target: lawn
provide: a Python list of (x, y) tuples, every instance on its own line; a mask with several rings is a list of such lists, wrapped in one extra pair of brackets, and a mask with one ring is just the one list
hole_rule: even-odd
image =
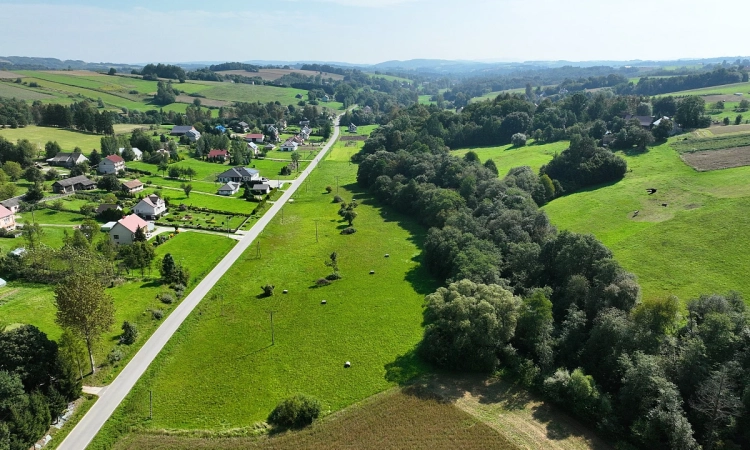
[(522, 166), (529, 166), (537, 173), (539, 168), (550, 161), (555, 154), (559, 154), (569, 146), (568, 141), (561, 141), (549, 144), (538, 144), (528, 145), (524, 147), (515, 147), (509, 144), (505, 146), (473, 148), (457, 150), (450, 153), (459, 156), (463, 156), (469, 151), (474, 151), (479, 157), (482, 163), (491, 158), (495, 163), (501, 177), (505, 176), (510, 168)]
[[(283, 212), (262, 233), (259, 250), (254, 244), (219, 282), (177, 332), (96, 439), (93, 449), (112, 444), (120, 431), (136, 425), (151, 428), (222, 429), (250, 426), (264, 419), (279, 400), (300, 391), (320, 398), (326, 409), (339, 410), (425, 370), (411, 352), (422, 336), (422, 297), (437, 287), (422, 267), (420, 246), (426, 231), (409, 218), (373, 204), (369, 196), (359, 191), (355, 183), (357, 167), (346, 162), (324, 161)], [(335, 176), (339, 176), (339, 194), (348, 200), (354, 195), (361, 200), (355, 225), (359, 232), (349, 236), (340, 235), (343, 225), (324, 186), (336, 184)], [(338, 252), (342, 279), (327, 287), (315, 288), (315, 280), (331, 272), (323, 263), (332, 251)], [(149, 389), (154, 391), (154, 420), (146, 421)], [(258, 298), (265, 283), (277, 285), (275, 297)], [(275, 345), (271, 345), (268, 310), (274, 310)], [(343, 369), (343, 362), (352, 361), (352, 369)]]
[[(142, 280), (134, 274), (130, 281), (114, 288), (108, 289), (108, 293), (114, 297), (116, 310), (115, 323), (110, 332), (106, 333), (96, 353), (97, 362), (104, 362), (121, 331), (120, 327), (124, 319), (136, 323), (140, 333), (139, 345), (155, 330), (159, 323), (151, 318), (150, 309), (162, 309), (167, 313), (177, 305), (166, 305), (155, 299), (156, 295), (164, 290), (157, 281), (159, 274), (158, 269), (154, 269), (151, 274)], [(55, 323), (54, 293), (52, 286), (31, 284), (12, 281), (0, 293), (0, 316), (5, 323), (27, 323), (38, 327), (52, 339), (58, 339), (61, 331)], [(167, 253), (171, 253), (176, 262), (184, 264), (190, 272), (190, 289), (203, 278), (236, 243), (235, 240), (220, 236), (191, 232), (183, 232), (156, 248), (157, 261)], [(100, 382), (106, 379), (98, 378), (94, 380), (87, 380), (87, 384)], [(103, 371), (102, 377), (113, 376), (112, 372)]]
[[(89, 155), (92, 149), (100, 150), (101, 146), (101, 138), (104, 136), (91, 133), (80, 132), (76, 130), (30, 125), (25, 127), (13, 129), (10, 128), (0, 129), (0, 135), (11, 142), (15, 142), (20, 139), (28, 139), (31, 143), (39, 146), (43, 149), (45, 144), (49, 141), (56, 141), (60, 146), (63, 151), (71, 152), (76, 147), (80, 147), (85, 155)], [(114, 125), (116, 134), (124, 134), (132, 132), (132, 129), (148, 127), (143, 125), (121, 124)]]
[[(593, 234), (612, 250), (616, 258), (624, 267), (637, 275), (645, 298), (657, 298), (673, 294), (684, 300), (706, 293), (737, 291), (750, 300), (750, 281), (746, 275), (750, 268), (746, 255), (750, 248), (750, 188), (747, 183), (750, 167), (742, 167), (698, 173), (683, 162), (669, 143), (652, 148), (642, 155), (625, 156), (630, 171), (621, 182), (590, 189), (554, 200), (544, 208), (557, 228)], [(658, 189), (654, 195), (647, 195), (646, 188)], [(636, 209), (640, 213), (633, 218)]]

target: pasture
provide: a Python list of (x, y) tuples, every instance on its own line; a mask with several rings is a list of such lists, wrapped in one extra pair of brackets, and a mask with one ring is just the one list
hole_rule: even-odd
[[(285, 206), (283, 216), (277, 216), (261, 235), (259, 249), (254, 243), (198, 306), (98, 436), (93, 448), (110, 445), (120, 433), (135, 425), (147, 429), (206, 429), (221, 430), (250, 426), (264, 419), (279, 400), (300, 391), (320, 398), (326, 409), (334, 412), (426, 370), (411, 351), (421, 338), (422, 298), (437, 287), (419, 263), (425, 230), (408, 218), (374, 203), (355, 184), (356, 166), (336, 161), (324, 161), (295, 195), (294, 202)], [(328, 185), (335, 186), (339, 176), (339, 194), (349, 201), (355, 195), (360, 201), (355, 234), (346, 236), (339, 233), (346, 226), (336, 214), (338, 207), (324, 189)], [(332, 272), (323, 263), (332, 252), (337, 251), (342, 278), (329, 286), (316, 287), (315, 280)], [(149, 390), (154, 391), (154, 419), (146, 422)], [(262, 298), (260, 286), (273, 283), (277, 290), (273, 297)], [(275, 345), (271, 345), (268, 311), (274, 310)], [(342, 368), (345, 360), (353, 361), (350, 369)]]
[(278, 101), (284, 105), (293, 104), (297, 104), (298, 100), (294, 95), (301, 94), (306, 100), (307, 96), (307, 91), (298, 89), (259, 85), (224, 83), (213, 83), (211, 87), (200, 92), (205, 97), (211, 99), (228, 101), (255, 102), (259, 101), (263, 103)]
[[(63, 151), (71, 152), (76, 147), (80, 147), (85, 155), (89, 155), (92, 149), (100, 150), (102, 135), (77, 131), (72, 129), (68, 129), (30, 125), (25, 127), (13, 129), (10, 128), (0, 129), (0, 136), (10, 141), (15, 142), (20, 139), (26, 139), (40, 147), (43, 150), (45, 144), (49, 141), (55, 141), (59, 144)], [(126, 134), (132, 132), (134, 129), (148, 127), (143, 125), (123, 124), (114, 124), (115, 134)]]
[(550, 161), (555, 155), (560, 153), (568, 147), (568, 141), (561, 141), (556, 143), (546, 144), (533, 144), (522, 147), (515, 147), (511, 144), (495, 147), (485, 147), (471, 148), (452, 151), (451, 153), (462, 158), (469, 151), (474, 151), (479, 157), (482, 163), (491, 158), (495, 163), (502, 178), (512, 167), (529, 166), (537, 173), (539, 168)]
[[(328, 154), (327, 159), (333, 161), (339, 161), (346, 162), (350, 161), (352, 156), (358, 152), (364, 146), (364, 140), (345, 140), (340, 138), (333, 146)], [(350, 136), (358, 136), (367, 137), (378, 125), (359, 126), (357, 132), (358, 133), (348, 133), (342, 126), (342, 138)]]
[[(747, 183), (750, 167), (739, 167), (700, 173), (684, 163), (673, 146), (682, 137), (677, 137), (642, 154), (622, 155), (628, 162), (629, 172), (623, 180), (614, 184), (596, 187), (556, 199), (544, 207), (554, 225), (561, 229), (593, 234), (612, 250), (616, 259), (628, 270), (637, 275), (645, 298), (659, 298), (674, 294), (684, 301), (704, 293), (737, 291), (750, 300), (750, 283), (746, 276), (750, 266), (745, 256), (750, 249), (750, 187)], [(647, 195), (646, 188), (658, 189), (654, 195)]]
[(703, 88), (676, 92), (658, 95), (659, 97), (668, 95), (677, 96), (698, 95), (698, 96), (721, 95), (732, 95), (736, 93), (742, 93), (744, 96), (735, 96), (737, 102), (744, 98), (750, 98), (750, 82), (744, 82), (742, 83), (736, 83)]
[(24, 86), (8, 82), (0, 82), (0, 97), (10, 98), (14, 98), (31, 102), (38, 100), (43, 101), (47, 100), (49, 101), (57, 99), (55, 96), (43, 93), (24, 87)]
[(315, 76), (320, 75), (324, 79), (331, 78), (338, 81), (344, 79), (343, 75), (333, 73), (296, 69), (259, 69), (258, 72), (250, 72), (243, 70), (231, 70), (216, 72), (223, 75), (239, 75), (249, 77), (256, 77), (256, 76), (268, 81), (273, 81), (278, 79), (287, 74), (295, 73), (306, 76)]

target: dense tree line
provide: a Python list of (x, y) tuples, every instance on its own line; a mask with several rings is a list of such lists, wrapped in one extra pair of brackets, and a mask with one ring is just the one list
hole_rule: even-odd
[(144, 79), (151, 80), (157, 80), (158, 78), (177, 79), (182, 84), (186, 79), (186, 72), (179, 66), (160, 63), (156, 65), (152, 64), (148, 64), (142, 68), (139, 74), (143, 76)]
[(703, 296), (688, 302), (687, 315), (682, 315), (679, 300), (673, 297), (641, 301), (639, 286), (634, 276), (621, 267), (606, 247), (593, 236), (555, 230), (539, 206), (555, 196), (558, 189), (584, 183), (569, 173), (600, 182), (612, 172), (621, 177), (626, 166), (606, 150), (597, 148), (593, 138), (577, 134), (571, 136), (571, 146), (537, 174), (526, 168), (513, 168), (500, 180), (491, 160), (483, 164), (472, 151), (460, 158), (449, 155), (442, 141), (428, 131), (435, 112), (418, 105), (393, 115), (391, 122), (372, 134), (359, 156), (358, 182), (379, 200), (418, 220), (429, 229), (424, 245), (424, 263), (431, 273), (448, 285), (426, 297), (425, 332), (418, 353), (437, 366), (457, 370), (491, 372), (502, 367), (529, 388), (544, 394), (610, 439), (642, 448), (713, 448), (718, 442), (750, 446), (749, 417), (745, 412), (750, 403), (750, 358), (747, 350), (750, 338), (746, 331), (750, 315), (743, 300), (735, 294)]
[(192, 80), (215, 81), (219, 82), (223, 81), (223, 77), (215, 72), (207, 68), (202, 68), (194, 71), (188, 71), (186, 75), (188, 79)]
[(677, 76), (653, 78), (655, 77), (642, 77), (637, 84), (629, 83), (618, 86), (615, 90), (618, 94), (653, 95), (723, 85), (748, 81), (748, 72), (735, 69), (728, 69), (722, 67), (710, 72)]
[(255, 65), (237, 62), (227, 62), (222, 64), (211, 65), (207, 68), (211, 71), (216, 72), (220, 71), (237, 70), (244, 70), (248, 72), (259, 72), (260, 67)]

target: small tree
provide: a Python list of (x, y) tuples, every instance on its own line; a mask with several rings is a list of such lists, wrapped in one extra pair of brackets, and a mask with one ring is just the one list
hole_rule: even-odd
[(162, 279), (164, 283), (169, 284), (175, 282), (175, 275), (177, 268), (173, 257), (171, 253), (167, 253), (162, 260), (160, 271)]
[(512, 135), (511, 140), (512, 145), (516, 147), (520, 147), (525, 146), (527, 141), (527, 137), (525, 134), (521, 133), (516, 133)]
[(337, 252), (332, 252), (328, 260), (324, 262), (326, 266), (331, 268), (332, 270), (333, 275), (338, 275), (339, 268), (338, 265), (338, 257)]
[(273, 296), (275, 287), (275, 285), (267, 284), (263, 286), (260, 286), (264, 293), (264, 296), (268, 297)]
[(730, 124), (730, 120), (729, 117), (725, 117), (723, 120), (723, 124), (725, 125), (729, 125)]
[(333, 189), (330, 185), (329, 185), (325, 187), (325, 191), (328, 193), (331, 193)]
[(735, 121), (735, 125), (740, 125), (742, 122), (743, 117), (740, 113), (738, 116), (737, 114)]
[(300, 428), (311, 424), (315, 419), (319, 417), (322, 409), (321, 402), (314, 398), (300, 394), (286, 399), (279, 403), (270, 414), (268, 418), (268, 422), (274, 425), (282, 427), (291, 427)]
[(187, 184), (183, 183), (182, 185), (181, 183), (181, 188), (182, 188), (187, 198), (189, 198), (190, 193), (192, 190), (193, 189), (192, 184)]
[(125, 320), (121, 328), (123, 332), (120, 336), (119, 340), (120, 344), (129, 345), (133, 344), (136, 340), (138, 335), (138, 330), (136, 325)]

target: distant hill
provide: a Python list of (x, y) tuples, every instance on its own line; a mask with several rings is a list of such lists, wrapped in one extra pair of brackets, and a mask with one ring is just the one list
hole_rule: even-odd
[(130, 70), (140, 68), (140, 66), (120, 63), (111, 63), (107, 62), (95, 63), (87, 62), (80, 60), (62, 60), (55, 58), (29, 57), (17, 56), (0, 56), (0, 69), (11, 70), (63, 70), (67, 69), (76, 70), (108, 70), (113, 67), (119, 71)]

